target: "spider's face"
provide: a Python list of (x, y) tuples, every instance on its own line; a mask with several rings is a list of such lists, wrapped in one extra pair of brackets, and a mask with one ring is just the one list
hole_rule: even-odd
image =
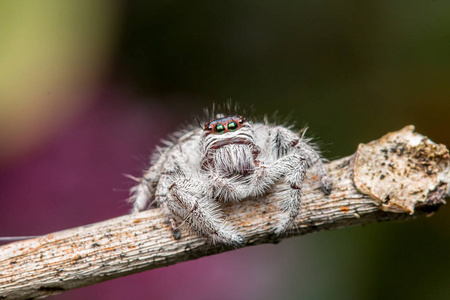
[(202, 141), (203, 149), (207, 152), (210, 150), (215, 150), (225, 145), (234, 144), (254, 144), (254, 133), (250, 124), (241, 116), (237, 115), (213, 120), (206, 123), (202, 135)]

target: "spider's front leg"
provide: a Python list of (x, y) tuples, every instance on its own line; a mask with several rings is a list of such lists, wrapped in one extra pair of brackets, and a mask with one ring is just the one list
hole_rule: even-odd
[[(185, 222), (197, 232), (206, 236), (214, 242), (231, 245), (238, 245), (244, 243), (244, 238), (240, 235), (230, 226), (226, 224), (224, 216), (218, 203), (211, 197), (212, 193), (209, 186), (204, 185), (204, 180), (181, 177), (176, 179), (168, 188), (166, 197), (161, 198), (160, 203), (163, 208), (169, 215), (169, 219), (173, 216), (179, 221)], [(173, 228), (174, 224), (171, 218), (174, 237), (178, 228)]]
[(275, 229), (275, 234), (280, 234), (289, 229), (298, 215), (301, 203), (301, 194), (302, 186), (306, 172), (311, 167), (315, 165), (321, 181), (322, 190), (328, 195), (331, 191), (331, 182), (327, 176), (325, 169), (319, 154), (313, 148), (303, 141), (293, 132), (283, 127), (275, 127), (270, 133), (270, 143), (272, 150), (272, 155), (277, 158), (275, 165), (276, 173), (283, 173), (285, 182), (289, 184), (291, 188), (286, 198), (282, 200), (282, 207), (285, 214), (283, 220), (279, 222)]

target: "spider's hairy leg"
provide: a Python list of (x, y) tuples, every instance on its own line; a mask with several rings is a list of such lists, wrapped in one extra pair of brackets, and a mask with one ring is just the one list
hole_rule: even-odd
[(144, 210), (148, 208), (152, 203), (155, 198), (155, 189), (157, 184), (160, 177), (159, 172), (157, 172), (157, 168), (160, 166), (154, 165), (149, 170), (145, 172), (144, 176), (139, 180), (139, 184), (131, 189), (131, 195), (130, 200), (133, 204), (132, 208), (131, 213), (136, 213)]
[(162, 174), (156, 188), (155, 195), (155, 199), (158, 205), (162, 210), (167, 219), (170, 223), (172, 234), (175, 239), (181, 239), (181, 234), (178, 228), (178, 224), (175, 217), (167, 205), (170, 201), (169, 188), (173, 181), (173, 172), (167, 172)]
[(259, 162), (252, 173), (244, 177), (240, 176), (224, 177), (219, 174), (211, 174), (210, 179), (213, 184), (213, 197), (222, 199), (224, 201), (238, 201), (250, 196), (260, 196), (264, 194), (277, 182), (282, 179), (288, 171), (292, 168), (293, 164), (291, 159), (280, 159), (280, 160), (270, 163)]
[(133, 206), (131, 210), (131, 213), (137, 213), (146, 209), (150, 201), (151, 196), (151, 192), (149, 183), (144, 179), (140, 179), (139, 184), (132, 188), (131, 190), (131, 194), (130, 201), (133, 202)]
[(286, 231), (293, 223), (299, 213), (301, 202), (301, 190), (307, 170), (314, 165), (321, 180), (322, 189), (328, 195), (331, 190), (331, 183), (326, 174), (326, 172), (320, 156), (314, 149), (300, 138), (293, 132), (286, 128), (282, 127), (276, 127), (271, 130), (269, 143), (272, 149), (272, 154), (276, 159), (274, 166), (273, 174), (283, 174), (285, 182), (291, 186), (281, 203), (283, 211), (285, 215), (275, 229), (275, 234), (280, 234)]
[(297, 189), (288, 189), (285, 196), (281, 202), (282, 210), (283, 208), (283, 214), (280, 221), (279, 221), (274, 230), (274, 234), (278, 235), (282, 234), (292, 227), (293, 224), (299, 213), (301, 204), (301, 190)]
[(301, 202), (301, 189), (304, 178), (309, 166), (305, 159), (296, 154), (290, 154), (279, 159), (274, 162), (266, 164), (259, 164), (252, 175), (247, 177), (245, 184), (233, 184), (231, 178), (228, 186), (233, 186), (233, 193), (240, 196), (235, 199), (241, 199), (248, 196), (259, 196), (263, 194), (275, 183), (284, 177), (284, 181), (288, 184), (288, 189), (286, 194), (282, 196), (281, 206), (283, 213), (281, 219), (275, 229), (275, 234), (281, 234), (290, 228), (299, 213)]
[(298, 216), (301, 204), (301, 195), (302, 183), (309, 167), (305, 159), (295, 154), (284, 157), (278, 160), (283, 162), (287, 165), (292, 164), (291, 166), (279, 171), (280, 172), (285, 172), (285, 181), (290, 187), (282, 199), (281, 204), (284, 216), (275, 228), (275, 234), (281, 234), (291, 227), (297, 216)]
[(240, 176), (228, 177), (224, 177), (217, 173), (213, 172), (209, 177), (211, 181), (212, 185), (212, 191), (214, 199), (221, 199), (224, 201), (238, 201), (243, 199), (249, 195), (249, 189), (248, 185), (242, 185)]
[(255, 168), (254, 172), (242, 178), (236, 177), (227, 178), (216, 175), (211, 177), (214, 188), (214, 197), (218, 197), (227, 200), (238, 201), (250, 196), (260, 196), (267, 192), (273, 185), (284, 177), (284, 181), (297, 189), (301, 187), (306, 171), (309, 167), (307, 161), (297, 154), (290, 154), (271, 162), (259, 162)]
[[(322, 188), (325, 194), (329, 194), (331, 191), (331, 182), (327, 176), (326, 171), (319, 153), (315, 150), (306, 142), (296, 134), (290, 130), (279, 126), (272, 129), (270, 135), (271, 138), (270, 143), (273, 155), (278, 158), (289, 156), (289, 154), (294, 154), (303, 158), (307, 164), (306, 168), (316, 165), (317, 174), (318, 174), (321, 180)], [(297, 181), (298, 185), (302, 183), (301, 181)]]
[(310, 166), (316, 166), (317, 174), (320, 177), (322, 190), (326, 195), (330, 194), (332, 188), (332, 184), (326, 172), (325, 167), (320, 156), (317, 151), (314, 150), (311, 146), (304, 142), (300, 140), (295, 147), (295, 152), (302, 156), (306, 158)]
[(236, 232), (234, 228), (226, 224), (224, 216), (218, 203), (213, 200), (210, 192), (207, 186), (205, 186), (204, 181), (187, 178), (179, 178), (173, 182), (169, 188), (169, 199), (165, 204), (170, 212), (179, 219), (187, 223), (196, 231), (208, 237), (214, 242), (231, 245), (239, 245), (244, 242), (244, 238)]
[[(134, 177), (128, 176), (132, 179), (139, 182), (139, 184), (132, 188), (130, 192), (131, 192), (130, 202), (134, 204), (131, 213), (139, 212), (147, 209), (157, 200), (155, 194), (159, 182), (164, 175), (163, 174), (169, 175), (181, 167), (177, 158), (181, 156), (179, 151), (172, 154), (175, 143), (172, 141), (164, 141), (165, 147), (157, 147), (156, 150), (152, 156), (151, 162), (151, 166), (143, 175), (142, 179), (135, 179)], [(179, 141), (184, 140), (184, 142), (189, 141), (194, 134), (192, 133), (181, 138)]]

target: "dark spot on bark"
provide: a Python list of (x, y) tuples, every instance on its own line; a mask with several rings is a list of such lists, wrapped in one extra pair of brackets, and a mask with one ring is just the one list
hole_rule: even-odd
[(172, 233), (173, 237), (175, 240), (179, 240), (181, 237), (181, 232), (177, 229), (178, 230), (173, 230)]
[(96, 247), (100, 247), (101, 245), (97, 243), (93, 243), (91, 246), (91, 247), (96, 248)]
[(385, 177), (386, 176), (382, 174), (380, 177), (380, 180), (383, 180)]

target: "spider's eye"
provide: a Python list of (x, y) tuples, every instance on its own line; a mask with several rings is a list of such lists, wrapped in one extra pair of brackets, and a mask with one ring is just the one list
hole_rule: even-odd
[(227, 123), (229, 124), (227, 126), (229, 131), (235, 131), (237, 130), (237, 126), (236, 122), (232, 121), (234, 122)]
[(225, 126), (222, 124), (217, 124), (215, 128), (216, 133), (221, 134), (223, 134), (225, 131)]

